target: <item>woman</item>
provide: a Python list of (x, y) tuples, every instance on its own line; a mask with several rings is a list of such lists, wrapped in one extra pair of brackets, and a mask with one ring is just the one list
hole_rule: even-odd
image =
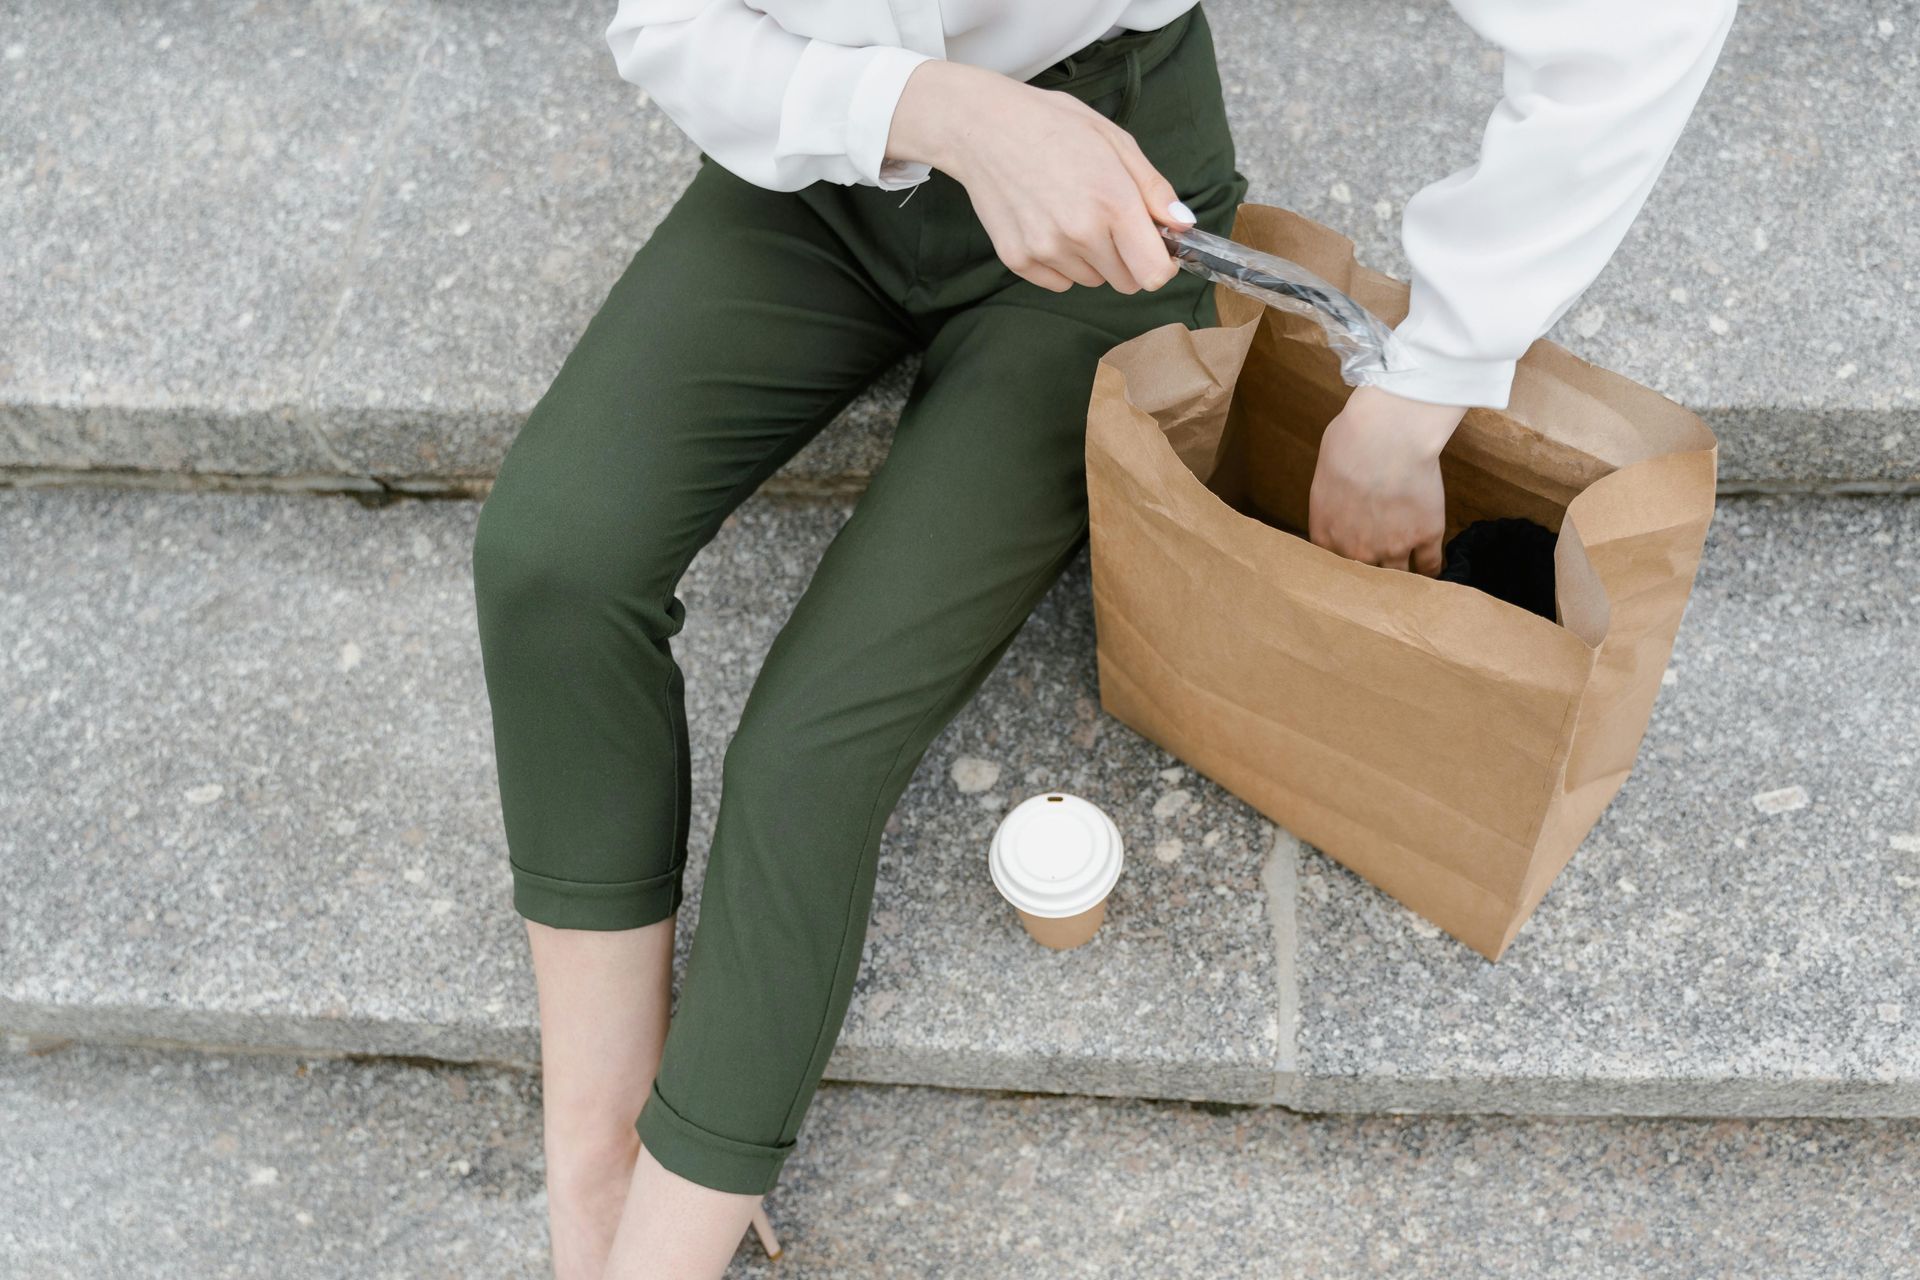
[[(693, 181), (614, 287), (513, 445), (480, 520), (473, 565), (517, 911), (526, 919), (540, 1002), (550, 1217), (560, 1277), (717, 1276), (788, 1156), (842, 1022), (862, 947), (881, 828), (930, 742), (973, 693), (1085, 537), (1083, 417), (1099, 355), (1154, 326), (1213, 322), (1209, 285), (1175, 270), (1155, 224), (1227, 232), (1247, 184), (1236, 169), (1207, 20), (1191, 0), (861, 0), (624, 0), (607, 35), (622, 75), (640, 85), (705, 151)], [(1410, 360), (1381, 386), (1357, 392), (1326, 432), (1311, 495), (1313, 540), (1373, 564), (1437, 573), (1443, 517), (1438, 453), (1469, 405), (1504, 406), (1515, 361), (1596, 276), (1642, 203), (1719, 52), (1733, 0), (1454, 0), (1470, 23), (1506, 50), (1505, 97), (1486, 128), (1479, 164), (1422, 190), (1405, 210), (1404, 241), (1415, 272), (1411, 313), (1399, 330)], [(925, 357), (884, 462), (768, 653), (728, 750), (701, 911), (679, 1009), (668, 1030), (670, 959), (686, 851), (690, 782), (681, 677), (669, 648), (684, 619), (676, 583), (725, 516), (884, 368), (915, 349)]]

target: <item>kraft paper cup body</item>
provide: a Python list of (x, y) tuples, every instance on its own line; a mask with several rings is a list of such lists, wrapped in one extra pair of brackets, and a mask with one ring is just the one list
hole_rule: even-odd
[(1116, 825), (1097, 805), (1063, 792), (1049, 792), (1034, 796), (1013, 807), (996, 829), (989, 852), (989, 868), (995, 886), (1014, 908), (1033, 939), (1054, 949), (1069, 949), (1090, 940), (1105, 918), (1106, 900), (1118, 880), (1123, 864), (1122, 841)]

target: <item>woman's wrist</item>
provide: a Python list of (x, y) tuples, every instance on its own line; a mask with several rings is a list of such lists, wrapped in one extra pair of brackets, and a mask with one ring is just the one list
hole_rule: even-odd
[(952, 173), (966, 115), (963, 104), (978, 101), (986, 87), (982, 78), (1005, 79), (980, 68), (939, 59), (930, 59), (917, 66), (907, 79), (895, 106), (885, 149), (885, 159), (924, 164)]
[(1401, 396), (1377, 386), (1367, 386), (1354, 390), (1349, 407), (1363, 414), (1369, 422), (1378, 423), (1381, 429), (1412, 442), (1423, 456), (1439, 457), (1467, 411), (1467, 407), (1432, 403)]

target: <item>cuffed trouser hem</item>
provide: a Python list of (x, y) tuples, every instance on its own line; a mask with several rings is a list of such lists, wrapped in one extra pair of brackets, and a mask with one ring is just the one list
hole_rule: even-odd
[(729, 1193), (763, 1195), (775, 1188), (780, 1170), (796, 1144), (769, 1146), (745, 1142), (718, 1135), (696, 1125), (675, 1111), (660, 1095), (657, 1081), (634, 1123), (642, 1144), (665, 1169), (702, 1186)]
[(513, 907), (525, 918), (557, 928), (609, 931), (644, 927), (673, 915), (681, 903), (684, 863), (656, 877), (626, 882), (585, 882), (550, 877), (510, 864), (513, 886)]

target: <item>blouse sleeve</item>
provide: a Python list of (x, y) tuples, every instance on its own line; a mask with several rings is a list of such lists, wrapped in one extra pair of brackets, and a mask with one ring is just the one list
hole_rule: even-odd
[(1379, 385), (1412, 399), (1452, 405), (1506, 407), (1517, 359), (1571, 307), (1614, 254), (1664, 166), (1713, 68), (1733, 19), (1737, 0), (1451, 0), (1468, 25), (1504, 51), (1503, 96), (1483, 131), (1478, 162), (1419, 190), (1404, 209), (1401, 238), (1413, 271), (1409, 312), (1396, 331), (1401, 357)]
[(707, 156), (751, 183), (774, 190), (796, 190), (819, 180), (900, 190), (926, 180), (929, 166), (884, 159), (894, 108), (910, 73), (929, 56), (893, 45), (855, 47), (797, 36), (739, 0), (622, 0), (605, 35), (622, 78), (640, 86)]

